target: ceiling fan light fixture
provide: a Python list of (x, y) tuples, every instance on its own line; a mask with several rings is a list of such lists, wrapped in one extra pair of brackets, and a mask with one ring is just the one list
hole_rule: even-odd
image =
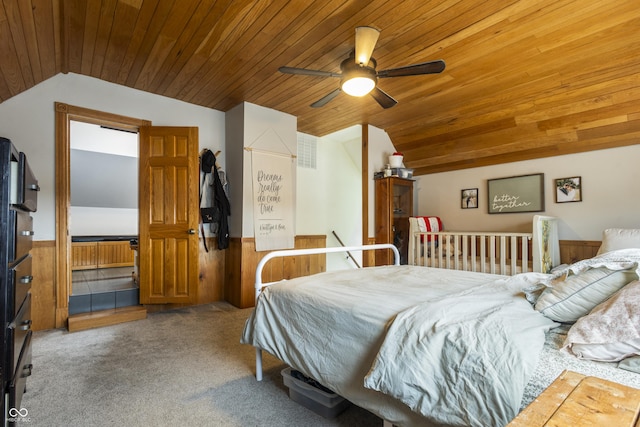
[[(341, 84), (341, 89), (350, 96), (361, 97), (371, 92), (377, 84), (377, 78), (375, 69), (371, 67), (361, 66), (354, 63), (352, 58), (347, 58), (341, 64), (342, 77)], [(376, 62), (372, 57), (371, 62), (375, 66)]]
[(279, 71), (283, 73), (322, 77), (340, 78), (340, 86), (310, 105), (314, 108), (322, 107), (342, 92), (355, 97), (360, 97), (370, 94), (381, 107), (387, 109), (397, 104), (396, 100), (377, 86), (378, 78), (412, 76), (441, 73), (446, 66), (443, 60), (431, 61), (377, 71), (377, 61), (371, 56), (381, 32), (374, 27), (362, 26), (356, 28), (355, 47), (350, 53), (348, 58), (344, 59), (340, 64), (340, 73), (302, 68), (288, 67), (280, 67)]
[(343, 80), (341, 87), (343, 91), (349, 95), (357, 97), (361, 97), (371, 92), (375, 86), (375, 81), (369, 77), (357, 76)]

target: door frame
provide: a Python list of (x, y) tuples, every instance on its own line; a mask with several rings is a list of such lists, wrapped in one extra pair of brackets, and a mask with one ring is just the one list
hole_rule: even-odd
[(151, 126), (151, 121), (114, 114), (71, 105), (55, 101), (55, 203), (56, 227), (55, 286), (55, 328), (65, 328), (68, 317), (68, 304), (71, 281), (71, 236), (69, 232), (69, 215), (71, 199), (70, 182), (70, 121), (76, 121), (106, 126), (118, 129), (137, 132), (141, 126)]

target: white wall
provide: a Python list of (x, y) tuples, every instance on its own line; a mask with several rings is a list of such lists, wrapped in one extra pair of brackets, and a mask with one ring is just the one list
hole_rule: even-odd
[(301, 235), (311, 235), (326, 234), (327, 225), (327, 218), (326, 213), (329, 201), (327, 194), (327, 186), (323, 184), (327, 173), (326, 168), (322, 167), (322, 157), (321, 152), (323, 145), (320, 141), (317, 137), (316, 168), (311, 168), (297, 167), (296, 216), (296, 234)]
[[(416, 179), (415, 201), (416, 215), (432, 215), (441, 217), (445, 229), (453, 230), (508, 231), (529, 232), (531, 228), (532, 213), (488, 214), (487, 180), (497, 178), (544, 172), (545, 214), (559, 217), (559, 237), (563, 240), (601, 240), (602, 231), (607, 228), (640, 228), (640, 200), (637, 185), (640, 180), (640, 168), (637, 163), (640, 158), (640, 145), (624, 147), (513, 163), (508, 164), (421, 176)], [(554, 179), (582, 176), (583, 202), (555, 203)], [(479, 188), (479, 209), (460, 209), (461, 189)]]
[[(316, 216), (321, 212), (324, 219), (324, 227), (320, 233), (327, 234), (327, 247), (340, 247), (340, 243), (334, 235), (333, 230), (345, 246), (356, 246), (362, 244), (362, 194), (361, 173), (362, 169), (361, 126), (358, 125), (320, 138), (318, 145), (318, 169), (321, 177), (315, 181), (316, 185), (324, 187), (318, 192), (324, 194), (324, 200)], [(355, 264), (344, 254), (328, 254), (327, 259), (327, 271), (357, 268)], [(362, 267), (362, 253), (358, 251), (351, 254)]]
[(97, 208), (95, 207), (78, 207), (70, 206), (70, 222), (69, 227), (71, 236), (91, 236), (138, 235), (138, 209)]
[[(254, 200), (252, 170), (252, 150), (269, 153), (275, 153), (291, 157), (291, 161), (294, 199), (297, 191), (297, 169), (295, 165), (295, 156), (297, 149), (297, 117), (250, 103), (243, 102), (227, 112), (225, 120), (226, 132), (226, 140), (225, 145), (229, 155), (230, 198), (231, 205), (230, 237), (255, 237), (254, 214)], [(293, 225), (295, 229), (293, 235), (299, 234), (296, 225), (296, 219), (299, 214), (296, 210), (296, 201), (293, 199)]]
[[(356, 129), (349, 129), (317, 139), (316, 169), (296, 167), (296, 196), (295, 223), (297, 235), (328, 235), (327, 246), (339, 246), (331, 231), (336, 231), (346, 245), (357, 245), (361, 243), (361, 193), (360, 175), (361, 131), (358, 125)], [(251, 172), (251, 154), (243, 148), (250, 146), (258, 149), (283, 153), (297, 153), (297, 120), (290, 115), (248, 103), (241, 103), (226, 113), (227, 157), (233, 181), (231, 196), (232, 212), (243, 212), (232, 216), (231, 228), (233, 237), (254, 237), (253, 218), (253, 198)], [(327, 270), (353, 268), (353, 264), (342, 256), (330, 254), (327, 259)], [(261, 141), (259, 146), (253, 146), (255, 141), (265, 135), (270, 137)]]
[[(237, 232), (238, 228), (234, 221), (241, 219), (241, 237), (252, 237), (255, 235), (253, 217), (254, 213), (252, 180), (251, 153), (246, 148), (289, 155), (295, 155), (297, 148), (297, 117), (271, 109), (245, 102), (228, 113), (234, 118), (226, 121), (227, 125), (242, 126), (235, 129), (229, 129), (230, 138), (227, 142), (228, 150), (233, 151), (234, 167), (241, 158), (242, 186), (231, 190), (231, 199), (239, 198), (242, 202), (241, 211), (233, 214), (233, 209), (238, 209), (238, 200), (232, 204), (232, 214), (234, 223), (233, 230)], [(296, 191), (296, 169), (294, 166), (293, 174), (294, 196)], [(294, 216), (298, 216), (295, 209)], [(294, 235), (298, 233), (295, 229)], [(237, 134), (241, 134), (240, 139)], [(236, 235), (231, 237), (240, 237)]]
[(243, 189), (245, 185), (243, 180), (244, 144), (244, 113), (245, 105), (243, 102), (225, 113), (225, 143), (227, 166), (226, 168), (227, 178), (229, 182), (229, 198), (231, 213), (229, 220), (229, 231), (230, 237), (238, 238), (242, 236), (242, 219), (238, 217), (243, 209)]
[(73, 74), (59, 74), (0, 104), (0, 135), (9, 138), (19, 150), (25, 152), (29, 159), (31, 167), (38, 179), (41, 190), (39, 194), (38, 211), (34, 215), (35, 240), (55, 240), (55, 175), (54, 102), (61, 102), (73, 105), (152, 121), (153, 125), (198, 126), (200, 147), (207, 147), (214, 151), (223, 150), (220, 161), (224, 166), (224, 113), (219, 111), (190, 104), (99, 80), (94, 78)]

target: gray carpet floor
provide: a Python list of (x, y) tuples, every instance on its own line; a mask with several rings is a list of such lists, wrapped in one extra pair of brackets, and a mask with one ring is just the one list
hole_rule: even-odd
[(254, 378), (254, 348), (238, 342), (250, 309), (240, 310), (224, 302), (149, 314), (147, 319), (85, 331), (70, 333), (64, 330), (35, 331), (33, 343), (33, 374), (29, 378), (21, 406), (29, 411), (26, 421), (32, 426), (216, 426), (382, 426), (381, 419), (353, 405), (335, 419), (327, 419), (290, 400), (280, 372), (287, 366), (267, 353), (264, 358), (265, 377), (261, 383)]

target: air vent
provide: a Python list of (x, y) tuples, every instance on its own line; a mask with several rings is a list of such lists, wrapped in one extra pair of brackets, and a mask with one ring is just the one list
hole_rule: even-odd
[(297, 161), (298, 167), (312, 169), (316, 169), (317, 145), (317, 137), (310, 135), (301, 133), (297, 133)]

